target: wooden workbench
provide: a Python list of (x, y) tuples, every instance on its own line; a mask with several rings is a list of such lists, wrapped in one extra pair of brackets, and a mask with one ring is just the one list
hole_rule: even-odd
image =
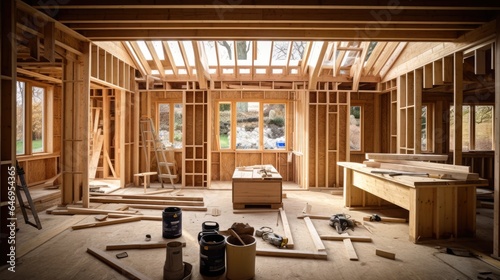
[(454, 237), (470, 237), (475, 235), (476, 225), (476, 186), (486, 186), (488, 181), (483, 179), (475, 180), (460, 180), (438, 179), (416, 176), (398, 176), (392, 177), (388, 175), (372, 174), (371, 171), (377, 169), (367, 167), (363, 164), (350, 162), (339, 162), (338, 165), (344, 167), (344, 203), (346, 207), (367, 207), (379, 206), (385, 203), (389, 202), (409, 210), (409, 232), (410, 240), (415, 243), (420, 240), (432, 238), (436, 239)]
[[(234, 209), (240, 209), (249, 206), (267, 206), (276, 209), (282, 207), (282, 177), (273, 166), (269, 165), (258, 166), (240, 167), (236, 168), (232, 177), (232, 200)], [(263, 168), (267, 170), (267, 176), (262, 172)]]

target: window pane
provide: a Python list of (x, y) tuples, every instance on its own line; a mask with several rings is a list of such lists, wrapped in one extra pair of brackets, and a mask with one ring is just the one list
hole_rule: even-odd
[(264, 136), (264, 149), (285, 149), (285, 133), (286, 123), (285, 104), (263, 104), (264, 128), (263, 132)]
[(427, 136), (428, 131), (427, 128), (427, 117), (428, 119), (427, 112), (427, 106), (423, 105), (422, 108), (422, 112), (421, 116), (422, 120), (421, 125), (421, 150), (423, 151), (427, 151), (428, 146), (427, 139), (428, 139)]
[(476, 106), (475, 109), (475, 150), (493, 150), (493, 106)]
[(463, 106), (462, 119), (463, 117), (462, 124), (462, 151), (469, 151), (470, 149), (470, 106)]
[(16, 103), (16, 115), (17, 119), (16, 128), (16, 154), (25, 154), (25, 145), (24, 147), (25, 137), (25, 82), (17, 82)]
[(259, 102), (236, 102), (237, 118), (236, 141), (236, 148), (241, 149), (259, 149)]
[(231, 148), (230, 131), (231, 133), (231, 104), (229, 103), (220, 103), (219, 106), (219, 137), (220, 149), (227, 149)]
[(163, 144), (167, 147), (169, 147), (172, 145), (170, 137), (170, 104), (159, 104), (159, 124), (158, 135)]
[(44, 152), (44, 93), (45, 89), (40, 87), (32, 87), (32, 152), (35, 153)]
[(351, 151), (361, 151), (361, 106), (351, 106), (350, 109), (350, 147)]
[(183, 113), (183, 105), (179, 103), (174, 104), (174, 125), (175, 123), (174, 129), (174, 133), (173, 138), (174, 148), (182, 148), (183, 135), (182, 133)]

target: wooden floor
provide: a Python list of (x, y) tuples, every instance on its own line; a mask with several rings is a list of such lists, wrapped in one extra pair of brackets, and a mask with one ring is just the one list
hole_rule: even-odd
[[(477, 215), (478, 229), (476, 239), (445, 240), (414, 244), (408, 240), (408, 224), (367, 222), (370, 231), (359, 225), (354, 231), (349, 231), (350, 235), (370, 236), (374, 242), (353, 242), (359, 261), (350, 261), (342, 241), (323, 241), (328, 255), (328, 260), (299, 259), (256, 256), (256, 279), (477, 279), (480, 274), (491, 279), (500, 279), (500, 269), (486, 262), (499, 263), (488, 257), (492, 248), (492, 234), (493, 214), (491, 209), (478, 208)], [(107, 244), (143, 242), (146, 234), (152, 234), (151, 242), (162, 241), (162, 221), (143, 221), (79, 230), (68, 229), (72, 225), (94, 221), (94, 215), (63, 216), (40, 213), (43, 229), (39, 231), (23, 223), (19, 213), (20, 225), (17, 233), (18, 257), (15, 273), (9, 272), (5, 265), (0, 272), (0, 279), (127, 279), (119, 273), (110, 268), (86, 252), (88, 246), (104, 250)], [(269, 226), (278, 234), (284, 235), (282, 223), (277, 226), (277, 213), (233, 214), (230, 191), (227, 187), (220, 186), (222, 190), (175, 190), (174, 195), (203, 196), (207, 212), (182, 211), (183, 235), (178, 239), (187, 243), (183, 251), (183, 260), (193, 265), (192, 279), (225, 279), (202, 277), (199, 273), (199, 248), (197, 236), (204, 221), (217, 221), (222, 229), (227, 229), (235, 222), (247, 223), (255, 228)], [(359, 222), (365, 216), (375, 213), (387, 217), (407, 218), (408, 212), (402, 209), (351, 211), (344, 209), (342, 195), (320, 192), (290, 190), (284, 189), (288, 197), (283, 199), (284, 206), (293, 235), (296, 250), (314, 251), (315, 247), (303, 219), (297, 219), (307, 203), (312, 206), (311, 214), (326, 215), (346, 213)], [(162, 279), (166, 250), (160, 249), (126, 250), (128, 257), (118, 260), (154, 279)], [(444, 253), (447, 248), (466, 248), (478, 250), (483, 259), (457, 256)], [(328, 220), (312, 219), (313, 223), (319, 234), (337, 234), (329, 225)], [(395, 261), (375, 255), (375, 248), (396, 253)], [(143, 194), (143, 188), (127, 188), (113, 193)], [(276, 249), (258, 238), (257, 249)], [(100, 208), (116, 209), (118, 205), (90, 203)], [(161, 215), (161, 210), (140, 210), (147, 215)], [(221, 216), (212, 216), (212, 209), (220, 210)], [(122, 251), (107, 251), (111, 257)], [(159, 186), (153, 185), (152, 191)]]

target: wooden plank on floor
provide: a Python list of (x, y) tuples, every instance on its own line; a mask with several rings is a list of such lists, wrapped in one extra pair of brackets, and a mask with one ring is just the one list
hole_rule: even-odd
[[(142, 215), (138, 215), (134, 217), (138, 217), (142, 220), (150, 220), (161, 221), (163, 220), (162, 216), (143, 215)], [(127, 214), (108, 214), (108, 217), (111, 218), (120, 218), (129, 217), (133, 217), (133, 215)]]
[[(95, 214), (108, 214), (112, 213), (117, 214), (136, 214), (139, 212), (136, 210), (129, 210), (123, 211), (117, 210), (97, 209), (83, 208), (71, 207), (67, 207), (67, 210), (69, 214), (90, 214), (88, 215)], [(52, 211), (53, 215), (56, 210)]]
[[(152, 242), (132, 243), (128, 243), (114, 244), (106, 245), (106, 251), (115, 250), (139, 249), (147, 249), (162, 248), (166, 248), (168, 243), (168, 242), (161, 241), (159, 242)], [(182, 246), (186, 248), (186, 243), (182, 241)]]
[(354, 248), (350, 238), (346, 238), (343, 240), (344, 246), (345, 248), (348, 256), (350, 260), (358, 260), (358, 257), (356, 252)]
[(100, 222), (96, 222), (81, 224), (76, 225), (72, 226), (72, 230), (76, 230), (88, 228), (105, 226), (110, 225), (132, 222), (136, 221), (140, 221), (142, 219), (139, 217), (126, 217), (128, 218), (123, 218), (119, 219), (106, 221)]
[[(138, 204), (137, 204), (132, 204), (128, 205), (130, 208), (143, 209), (149, 209), (162, 210), (166, 208), (167, 206), (159, 205)], [(207, 211), (207, 207), (187, 206), (182, 206), (177, 205), (173, 206), (168, 206), (169, 207), (177, 207), (181, 209), (183, 211)]]
[(163, 200), (182, 201), (203, 201), (204, 199), (203, 197), (199, 197), (175, 196), (156, 196), (148, 194), (149, 195), (138, 195), (116, 194), (110, 194), (94, 193), (90, 195), (93, 197), (99, 197), (114, 198), (118, 197), (132, 199), (136, 199), (157, 200)]
[(372, 241), (371, 237), (365, 236), (356, 236), (334, 235), (320, 235), (320, 238), (323, 240), (338, 241), (342, 241), (347, 238), (351, 239), (351, 241), (364, 242), (372, 242)]
[(280, 215), (284, 230), (284, 234), (287, 239), (288, 237), (288, 242), (286, 246), (286, 248), (294, 248), (294, 243), (292, 234), (288, 220), (286, 214), (285, 210), (282, 208), (280, 208), (279, 211), (280, 211)]
[(153, 199), (152, 200), (148, 199), (131, 199), (123, 198), (121, 199), (117, 198), (95, 197), (90, 197), (90, 202), (105, 203), (115, 203), (138, 204), (142, 204), (161, 205), (165, 205), (188, 206), (203, 206), (205, 202), (193, 201), (172, 201)]
[(117, 259), (113, 256), (111, 256), (104, 251), (99, 249), (93, 248), (87, 248), (87, 252), (106, 264), (123, 275), (129, 279), (146, 280), (150, 280), (151, 278), (138, 271)]
[(275, 213), (279, 211), (279, 209), (235, 209), (234, 211), (233, 209), (233, 214), (244, 214), (261, 213)]
[(376, 255), (379, 256), (390, 259), (395, 259), (395, 254), (391, 252), (385, 251), (384, 250), (376, 249)]
[(326, 249), (321, 239), (314, 226), (314, 225), (309, 217), (305, 217), (304, 220), (308, 229), (314, 244), (317, 251), (325, 251)]
[(294, 258), (313, 259), (318, 259), (327, 260), (327, 253), (325, 252), (318, 252), (298, 250), (278, 249), (257, 249), (256, 251), (256, 255), (261, 256), (284, 257)]

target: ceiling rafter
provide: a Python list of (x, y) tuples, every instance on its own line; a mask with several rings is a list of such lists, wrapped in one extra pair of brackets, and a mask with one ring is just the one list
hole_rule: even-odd
[(324, 57), (328, 48), (329, 43), (327, 42), (322, 42), (322, 46), (316, 62), (314, 66), (311, 67), (313, 68), (309, 70), (309, 89), (314, 91), (317, 87), (317, 80), (319, 76), (320, 70), (323, 63)]
[(146, 72), (146, 76), (152, 75), (151, 74), (152, 70), (148, 62), (142, 53), (142, 52), (137, 42), (133, 41), (130, 41), (129, 43), (132, 48), (132, 49), (139, 60), (139, 62), (142, 66)]
[(385, 64), (379, 72), (379, 76), (383, 79), (391, 68), (395, 62), (401, 54), (408, 43), (406, 42), (400, 42), (397, 47), (393, 52), (391, 56), (386, 62)]
[(180, 49), (187, 73), (189, 77), (192, 77), (192, 69), (190, 65), (189, 66), (189, 61), (187, 53), (184, 46), (183, 41), (177, 41), (177, 43)]
[(193, 50), (195, 58), (195, 64), (198, 81), (201, 89), (207, 89), (208, 85), (207, 80), (211, 79), (210, 78), (210, 75), (207, 68), (208, 63), (206, 60), (206, 55), (204, 54), (203, 47), (199, 41), (192, 41)]
[(373, 68), (373, 67), (377, 61), (378, 62), (379, 57), (383, 51), (387, 43), (388, 42), (377, 42), (377, 44), (373, 50), (364, 67), (363, 68), (363, 75), (369, 75)]
[(355, 61), (352, 66), (351, 69), (353, 83), (352, 84), (352, 90), (357, 92), (359, 88), (359, 84), (363, 68), (363, 67), (370, 43), (371, 42), (362, 42), (361, 45), (361, 50), (362, 48), (361, 54), (356, 57)]
[(373, 75), (379, 75), (382, 68), (386, 63), (391, 56), (394, 51), (397, 47), (399, 43), (397, 42), (389, 42), (384, 49), (384, 52), (380, 55), (378, 60), (377, 62), (374, 66), (372, 71)]
[(160, 77), (163, 79), (165, 78), (165, 70), (163, 66), (162, 62), (159, 57), (151, 41), (145, 41), (146, 45), (153, 59), (153, 61), (157, 68), (159, 72)]
[(162, 41), (163, 48), (166, 55), (166, 57), (170, 63), (173, 72), (175, 77), (179, 76), (178, 75), (178, 69), (174, 61), (174, 59), (172, 53), (168, 44), (167, 41)]
[[(346, 53), (346, 51), (344, 50), (338, 50), (338, 55), (336, 55), (336, 59), (335, 60), (333, 70), (334, 68), (333, 75), (334, 77), (338, 76), (340, 72), (340, 67)], [(348, 44), (348, 42), (335, 42), (337, 45), (337, 49), (346, 47)]]

